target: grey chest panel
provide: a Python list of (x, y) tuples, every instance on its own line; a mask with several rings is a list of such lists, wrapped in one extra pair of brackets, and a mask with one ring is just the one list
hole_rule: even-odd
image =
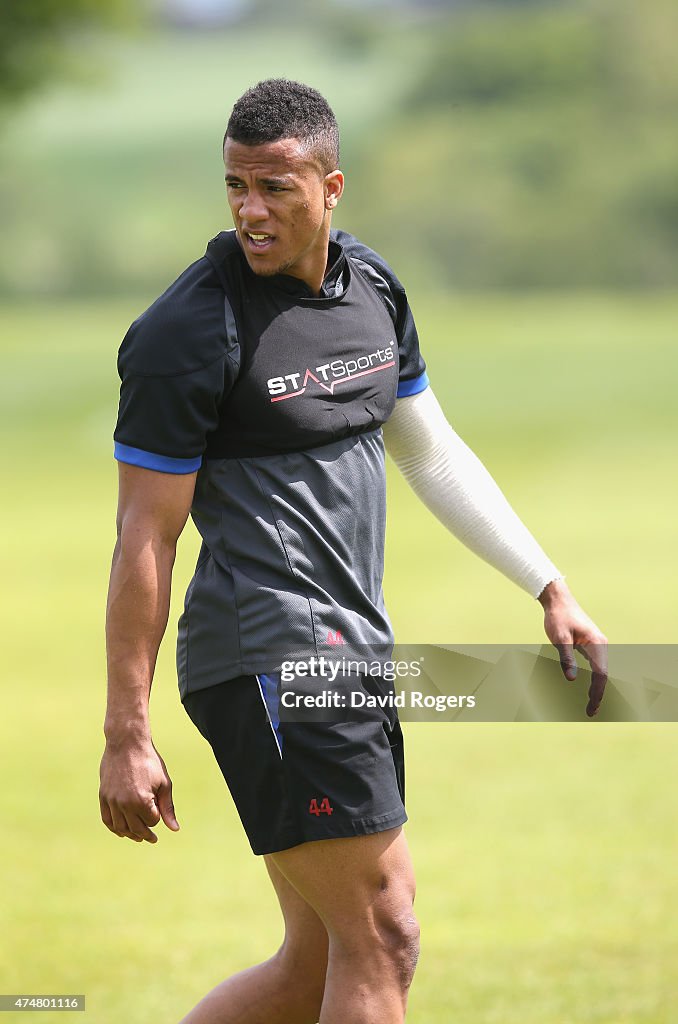
[(237, 675), (275, 670), (287, 658), (314, 654), (349, 653), (393, 642), (391, 627), (383, 604), (382, 587), (386, 508), (383, 440), (380, 429), (305, 451), (253, 458), (207, 459), (199, 473), (192, 515), (204, 541), (179, 626), (178, 663), (181, 694), (220, 683)]

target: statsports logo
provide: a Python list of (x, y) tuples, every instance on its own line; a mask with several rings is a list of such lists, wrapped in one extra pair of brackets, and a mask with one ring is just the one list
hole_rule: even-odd
[(391, 345), (356, 359), (339, 359), (317, 366), (313, 369), (307, 368), (301, 371), (273, 377), (267, 380), (267, 385), (271, 403), (303, 395), (312, 382), (332, 395), (336, 386), (354, 379), (386, 369), (395, 365), (394, 352)]

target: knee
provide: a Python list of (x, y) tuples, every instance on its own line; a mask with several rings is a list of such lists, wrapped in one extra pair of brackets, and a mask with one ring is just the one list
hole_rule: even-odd
[(402, 989), (406, 992), (412, 981), (420, 953), (420, 931), (418, 922), (410, 905), (395, 912), (380, 914), (375, 920), (377, 942), (381, 955), (386, 959)]
[(370, 912), (361, 921), (359, 916), (353, 917), (348, 930), (332, 934), (330, 948), (334, 955), (351, 962), (354, 972), (382, 982), (387, 976), (404, 994), (410, 986), (415, 972), (419, 955), (419, 926), (409, 899), (397, 904), (381, 905), (377, 902), (370, 907)]

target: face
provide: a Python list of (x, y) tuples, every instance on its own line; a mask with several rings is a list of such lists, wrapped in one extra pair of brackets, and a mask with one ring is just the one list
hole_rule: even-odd
[(285, 273), (305, 281), (314, 292), (319, 291), (326, 270), (331, 213), (343, 190), (343, 175), (337, 170), (325, 176), (299, 140), (292, 138), (250, 146), (227, 138), (224, 148), (225, 177), (229, 204), (240, 243), (249, 265), (254, 272), (261, 275)]

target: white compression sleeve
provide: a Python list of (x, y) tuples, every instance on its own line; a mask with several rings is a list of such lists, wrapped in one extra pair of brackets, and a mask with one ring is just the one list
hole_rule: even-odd
[(397, 399), (395, 411), (383, 427), (386, 449), (418, 496), (445, 526), (470, 549), (536, 598), (549, 582), (563, 577), (513, 510), (486, 468), (450, 426), (432, 390), (428, 387), (417, 395)]

